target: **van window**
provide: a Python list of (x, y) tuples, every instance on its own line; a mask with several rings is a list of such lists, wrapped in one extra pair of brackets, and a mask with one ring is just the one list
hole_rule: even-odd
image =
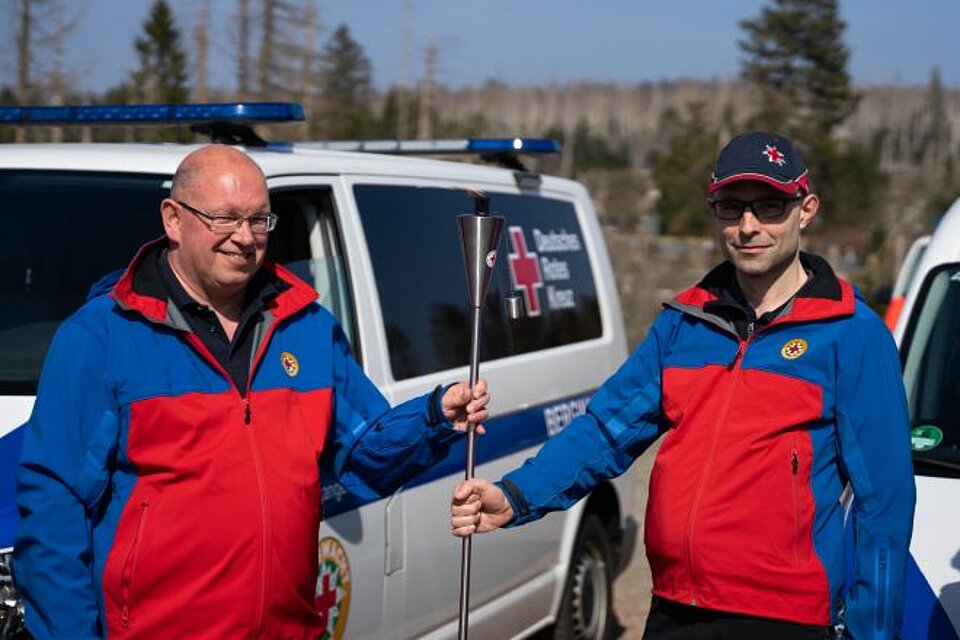
[[(108, 274), (126, 267), (141, 245), (164, 234), (158, 207), (169, 192), (169, 176), (144, 174), (18, 170), (0, 172), (0, 198), (4, 227), (4, 246), (0, 254), (0, 384), (0, 395), (34, 395), (45, 355), (58, 324), (82, 305), (92, 285)], [(272, 232), (267, 254), (315, 286), (320, 294), (320, 301), (340, 319), (349, 340), (355, 345), (352, 304), (329, 187), (272, 192), (271, 207), (281, 216), (276, 230)]]
[[(356, 185), (354, 191), (368, 245), (386, 329), (393, 376), (398, 380), (469, 364), (471, 310), (456, 216), (473, 211), (473, 201), (464, 190), (380, 185)], [(490, 282), (483, 317), (482, 359), (494, 359), (599, 338), (603, 329), (594, 280), (584, 238), (572, 202), (529, 195), (489, 193), (491, 210), (506, 218), (494, 274)], [(513, 291), (525, 298), (527, 317), (514, 323), (507, 320), (502, 300)]]
[(908, 399), (912, 429), (911, 438), (918, 473), (960, 476), (960, 341), (956, 340), (960, 332), (960, 264), (949, 264), (932, 271), (921, 288), (902, 348), (904, 378)]
[(319, 303), (326, 307), (340, 322), (355, 354), (358, 355), (357, 340), (352, 297), (330, 188), (326, 187), (280, 189), (270, 192), (271, 210), (278, 215), (278, 224), (270, 236), (267, 252), (269, 258), (283, 265), (304, 281), (314, 286), (319, 295)]
[(91, 286), (106, 274), (126, 266), (137, 247), (163, 233), (159, 213), (159, 201), (167, 194), (163, 186), (168, 177), (155, 175), (35, 171), (0, 171), (0, 190), (4, 235), (3, 249), (0, 253), (0, 377), (0, 395), (33, 395), (48, 346), (59, 323), (82, 304)]

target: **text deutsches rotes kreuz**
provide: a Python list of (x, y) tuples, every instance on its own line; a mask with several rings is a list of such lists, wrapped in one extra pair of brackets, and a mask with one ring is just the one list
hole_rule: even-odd
[(538, 254), (542, 276), (546, 284), (545, 289), (547, 306), (552, 310), (574, 308), (576, 304), (575, 291), (571, 288), (566, 288), (553, 283), (560, 283), (571, 280), (571, 273), (568, 262), (563, 259), (543, 254), (557, 254), (582, 251), (582, 243), (578, 235), (567, 232), (563, 229), (556, 231), (551, 229), (545, 232), (535, 228), (532, 232), (535, 246)]

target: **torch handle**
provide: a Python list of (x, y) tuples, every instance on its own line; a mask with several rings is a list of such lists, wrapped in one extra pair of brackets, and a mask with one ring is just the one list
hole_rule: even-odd
[[(472, 535), (462, 538), (461, 557), (461, 574), (458, 640), (467, 640), (468, 634), (469, 600), (472, 539)], [(474, 307), (471, 342), (469, 381), (471, 396), (479, 377), (479, 354), (481, 319), (481, 307)], [(475, 426), (468, 422), (467, 429), (466, 466), (465, 479), (470, 480), (474, 478), (475, 464)]]

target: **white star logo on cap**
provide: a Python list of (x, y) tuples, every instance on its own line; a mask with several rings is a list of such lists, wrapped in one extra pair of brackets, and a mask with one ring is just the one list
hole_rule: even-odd
[(762, 153), (766, 156), (769, 162), (782, 166), (787, 162), (784, 154), (778, 150), (775, 146), (765, 145), (765, 149)]

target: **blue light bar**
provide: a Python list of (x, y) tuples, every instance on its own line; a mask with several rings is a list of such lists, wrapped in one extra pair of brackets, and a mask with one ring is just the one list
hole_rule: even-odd
[(70, 106), (42, 106), (0, 107), (0, 124), (11, 125), (83, 125), (106, 124), (185, 124), (211, 122), (229, 122), (238, 124), (277, 123), (305, 120), (302, 105), (294, 103), (253, 102), (249, 103), (96, 105)]
[(559, 142), (549, 139), (515, 138), (490, 139), (486, 138), (468, 139), (395, 140), (343, 140), (316, 142), (299, 142), (294, 145), (300, 149), (318, 149), (404, 155), (484, 154), (507, 153), (511, 154), (528, 153), (560, 153), (561, 149)]
[(528, 153), (561, 153), (560, 145), (557, 141), (549, 139), (523, 138), (475, 138), (468, 141), (468, 151), (478, 153), (495, 153), (499, 152)]

